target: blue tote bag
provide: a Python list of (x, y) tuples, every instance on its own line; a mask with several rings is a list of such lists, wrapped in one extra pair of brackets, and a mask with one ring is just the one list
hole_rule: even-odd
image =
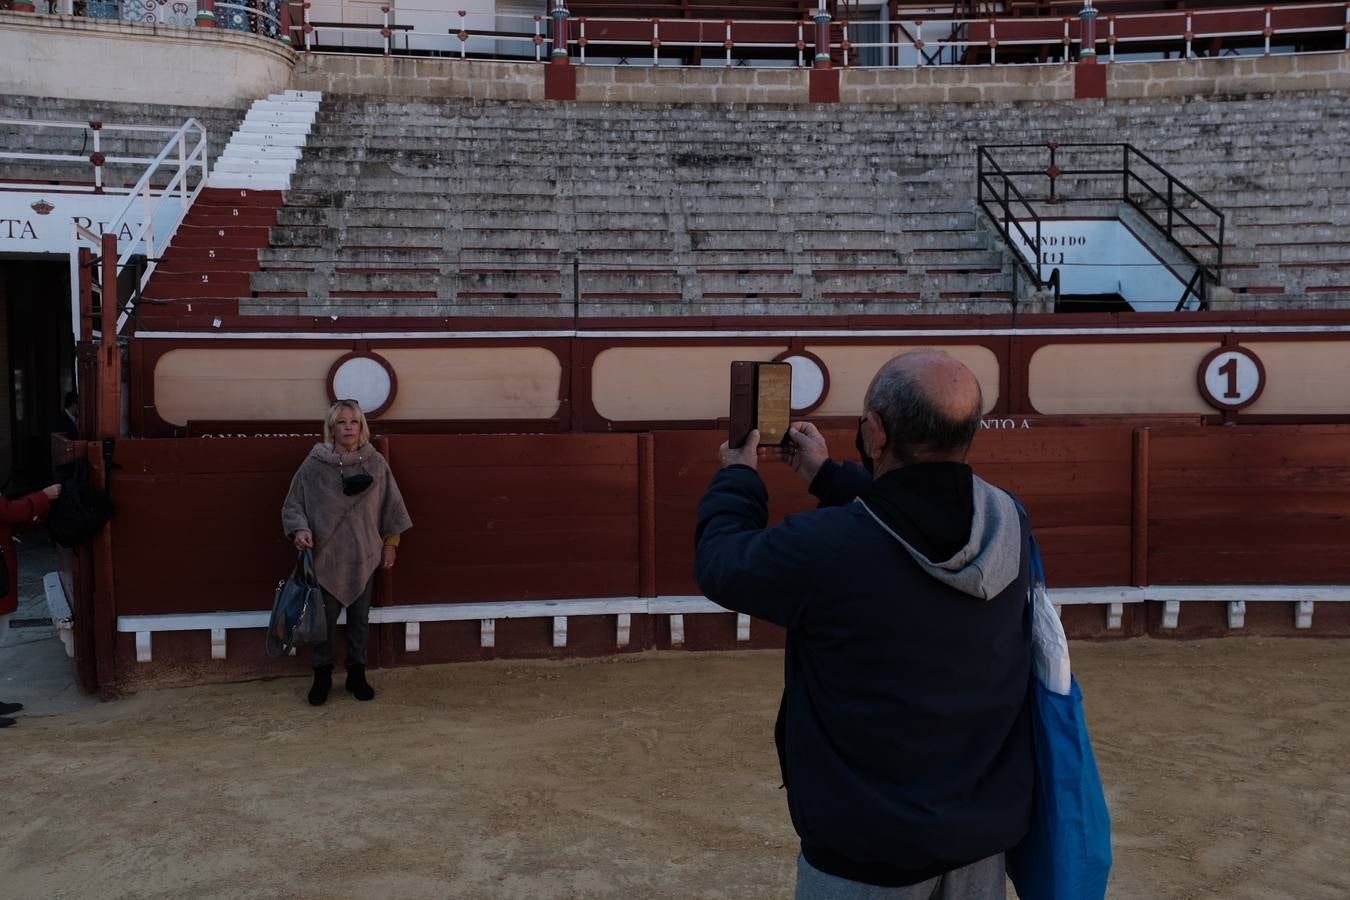
[[(1067, 695), (1047, 686), (1044, 666), (1033, 666), (1033, 740), (1037, 774), (1030, 831), (1020, 844), (1007, 852), (1007, 870), (1021, 900), (1103, 900), (1112, 861), (1109, 814), (1084, 718), (1082, 695), (1076, 680), (1069, 674)], [(1050, 625), (1045, 616), (1035, 616), (1035, 604), (1050, 605), (1044, 594), (1044, 568), (1033, 536), (1031, 540), (1033, 637), (1037, 628), (1057, 629), (1062, 642), (1062, 629), (1056, 616)]]

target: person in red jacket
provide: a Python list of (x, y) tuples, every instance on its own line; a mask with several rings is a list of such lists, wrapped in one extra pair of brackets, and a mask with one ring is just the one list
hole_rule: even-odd
[[(55, 484), (11, 502), (0, 496), (0, 549), (8, 574), (8, 581), (0, 585), (4, 592), (0, 597), (0, 646), (2, 646), (8, 631), (10, 616), (17, 611), (18, 595), (18, 560), (13, 548), (10, 526), (14, 524), (43, 521), (48, 514), (51, 504), (61, 494), (61, 485)], [(15, 720), (7, 716), (22, 709), (22, 703), (7, 703), (0, 700), (0, 729), (15, 724)]]

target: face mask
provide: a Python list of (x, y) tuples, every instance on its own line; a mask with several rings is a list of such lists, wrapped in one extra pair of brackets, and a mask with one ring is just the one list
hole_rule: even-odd
[(364, 472), (362, 472), (349, 476), (342, 476), (342, 481), (343, 493), (348, 496), (358, 495), (368, 489), (373, 484), (373, 477)]
[(866, 417), (860, 418), (855, 440), (855, 446), (859, 454), (862, 465), (870, 477), (874, 475), (874, 460), (867, 454), (862, 434), (862, 424)]

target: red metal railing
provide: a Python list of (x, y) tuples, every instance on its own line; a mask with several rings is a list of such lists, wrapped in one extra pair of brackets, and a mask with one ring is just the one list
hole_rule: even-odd
[[(978, 62), (1018, 61), (1033, 47), (1048, 61), (1067, 62), (1083, 49), (1084, 24), (1074, 15), (920, 19), (889, 23), (889, 40), (858, 40), (860, 29), (878, 24), (838, 21), (824, 26), (813, 20), (630, 18), (585, 16), (565, 18), (567, 33), (553, 51), (585, 65), (706, 65), (715, 60), (727, 67), (760, 60), (802, 68), (829, 59), (848, 67), (907, 67)], [(1105, 61), (1116, 61), (1118, 53), (1165, 50), (1188, 58), (1196, 55), (1197, 42), (1264, 53), (1336, 49), (1350, 50), (1350, 2), (1266, 6), (1236, 6), (1219, 9), (1179, 10), (1104, 15), (1093, 44), (1106, 43)], [(381, 25), (311, 21), (308, 2), (294, 4), (301, 10), (292, 29), (303, 37), (293, 43), (306, 49), (543, 61), (543, 44), (553, 46), (556, 24), (545, 17), (477, 14), (458, 9), (439, 18), (403, 12), (401, 23), (387, 8)], [(863, 63), (864, 52), (869, 50), (884, 63)], [(826, 48), (820, 34), (829, 34)]]

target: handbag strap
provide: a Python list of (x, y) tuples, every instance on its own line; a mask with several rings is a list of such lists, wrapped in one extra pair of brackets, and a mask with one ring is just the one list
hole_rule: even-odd
[(314, 569), (313, 551), (309, 548), (303, 548), (299, 550), (294, 571), (294, 575), (305, 584), (312, 585), (318, 585)]
[(1028, 527), (1028, 535), (1030, 555), (1030, 588), (1029, 595), (1037, 586), (1046, 587), (1045, 569), (1034, 531), (1031, 527), (1030, 517), (1025, 508), (1017, 498), (1009, 492), (1006, 492), (1012, 500), (1019, 513), (1026, 519)]

